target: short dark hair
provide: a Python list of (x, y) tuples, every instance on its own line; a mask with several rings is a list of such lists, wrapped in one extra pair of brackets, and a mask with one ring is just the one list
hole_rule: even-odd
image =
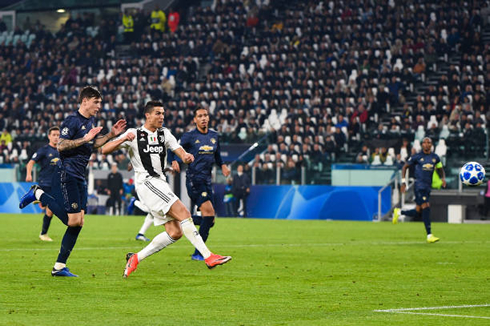
[(54, 126), (48, 129), (48, 135), (50, 135), (52, 131), (60, 131), (60, 128), (58, 126)]
[(94, 86), (85, 86), (81, 91), (79, 95), (78, 101), (80, 105), (82, 103), (84, 98), (90, 99), (91, 98), (102, 98), (102, 96), (99, 90)]
[(149, 113), (151, 113), (155, 107), (164, 107), (163, 103), (159, 101), (153, 100), (148, 102), (147, 102), (144, 109), (144, 114)]
[(206, 108), (200, 105), (197, 105), (193, 111), (194, 113), (194, 118), (197, 114), (197, 111), (200, 110), (204, 110), (208, 111), (209, 114), (209, 110)]

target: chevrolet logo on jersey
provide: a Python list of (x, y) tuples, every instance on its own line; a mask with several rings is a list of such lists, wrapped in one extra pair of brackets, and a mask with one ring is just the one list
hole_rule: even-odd
[(58, 158), (54, 158), (50, 161), (50, 165), (56, 165), (57, 163), (60, 159)]
[(200, 147), (199, 150), (200, 151), (202, 151), (209, 152), (213, 150), (213, 147), (208, 145), (204, 145)]
[(424, 171), (432, 171), (433, 169), (433, 164), (429, 163), (427, 163), (422, 166), (422, 167)]
[(146, 148), (143, 149), (144, 154), (145, 153), (149, 153), (151, 154), (153, 153), (160, 154), (164, 152), (165, 150), (164, 146), (154, 145), (147, 144)]

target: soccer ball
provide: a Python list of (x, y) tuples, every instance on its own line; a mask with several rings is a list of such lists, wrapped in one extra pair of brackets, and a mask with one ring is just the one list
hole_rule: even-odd
[(467, 162), (461, 169), (459, 175), (462, 183), (468, 186), (477, 186), (481, 184), (485, 178), (485, 170), (482, 165), (476, 162)]

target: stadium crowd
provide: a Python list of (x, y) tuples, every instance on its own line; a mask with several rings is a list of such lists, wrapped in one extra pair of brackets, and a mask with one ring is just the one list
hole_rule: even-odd
[[(140, 11), (134, 13), (134, 30), (125, 32), (123, 41), (118, 33), (121, 20), (109, 17), (96, 26), (92, 15), (73, 17), (55, 34), (47, 32), (40, 21), (23, 31), (16, 27), (18, 37), (0, 45), (0, 132), (0, 163), (22, 163), (29, 159), (34, 142), (44, 140), (48, 128), (61, 122), (65, 116), (77, 108), (77, 96), (80, 88), (89, 84), (97, 86), (103, 94), (103, 108), (97, 115), (98, 122), (108, 130), (117, 119), (126, 118), (130, 127), (141, 125), (141, 107), (150, 99), (162, 99), (166, 104), (165, 124), (178, 138), (191, 127), (193, 108), (198, 104), (208, 107), (212, 116), (210, 127), (220, 131), (223, 143), (252, 143), (266, 136), (271, 145), (252, 162), (266, 180), (274, 179), (274, 167), (281, 166), (286, 180), (297, 182), (299, 166), (320, 170), (327, 162), (347, 160), (378, 164), (402, 164), (422, 136), (431, 136), (434, 140), (445, 139), (447, 143), (470, 142), (463, 150), (479, 152), (484, 144), (489, 113), (490, 48), (481, 38), (486, 18), (479, 13), (489, 7), (489, 2), (407, 0), (404, 6), (396, 6), (394, 1), (376, 2), (358, 0), (321, 2), (220, 0), (209, 7), (194, 7), (174, 31), (156, 31), (146, 24), (149, 15)], [(428, 83), (427, 76), (431, 75), (454, 54), (462, 56), (459, 64), (451, 65), (447, 74), (442, 74), (436, 85)], [(94, 155), (92, 164), (97, 167), (108, 166), (114, 161), (124, 161), (124, 155), (109, 157)], [(417, 85), (427, 89), (412, 102)], [(346, 156), (348, 152), (358, 153), (354, 160)]]

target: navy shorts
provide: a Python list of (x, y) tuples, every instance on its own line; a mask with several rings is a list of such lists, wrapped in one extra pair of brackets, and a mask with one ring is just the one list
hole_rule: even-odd
[(191, 181), (187, 180), (186, 183), (188, 195), (197, 207), (199, 207), (205, 202), (209, 200), (214, 206), (213, 199), (213, 194), (212, 185), (210, 181)]
[(420, 206), (424, 203), (429, 203), (430, 195), (430, 190), (422, 189), (415, 189), (414, 191), (415, 197), (415, 201), (416, 205)]
[(66, 212), (70, 214), (73, 213), (78, 213), (82, 210), (87, 211), (87, 197), (88, 192), (87, 185), (86, 181), (75, 177), (65, 172), (65, 170), (61, 170), (61, 191)]
[(50, 194), (52, 193), (52, 187), (50, 186), (45, 186), (39, 185), (44, 192)]

